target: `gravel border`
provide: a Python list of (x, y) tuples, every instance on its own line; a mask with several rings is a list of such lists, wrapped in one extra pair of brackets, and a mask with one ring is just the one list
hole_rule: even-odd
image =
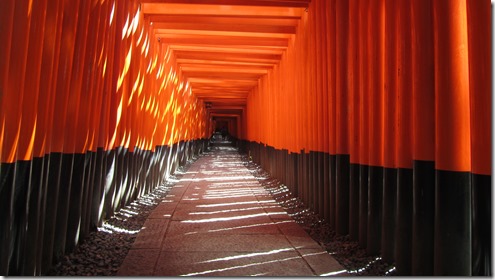
[[(198, 157), (196, 157), (177, 170), (163, 185), (158, 187), (152, 192), (138, 199), (120, 210), (111, 218), (103, 223), (102, 227), (91, 233), (77, 246), (73, 252), (64, 256), (45, 276), (115, 276), (133, 243), (139, 231), (150, 214), (178, 181)], [(395, 276), (395, 267), (385, 262), (378, 256), (370, 256), (366, 254), (366, 250), (360, 247), (358, 242), (350, 240), (349, 235), (343, 236), (337, 235), (324, 220), (304, 205), (300, 199), (293, 196), (287, 187), (280, 183), (277, 179), (271, 178), (269, 173), (264, 170), (257, 164), (249, 160), (245, 154), (241, 156), (243, 163), (262, 185), (273, 197), (306, 232), (325, 249), (353, 276)]]

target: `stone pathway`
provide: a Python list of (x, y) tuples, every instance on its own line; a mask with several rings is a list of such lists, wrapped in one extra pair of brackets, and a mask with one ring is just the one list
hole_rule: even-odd
[(301, 228), (285, 211), (258, 182), (242, 163), (240, 155), (232, 147), (213, 147), (211, 152), (207, 153), (190, 166), (187, 172), (149, 216), (119, 270), (118, 276), (311, 276), (324, 275), (347, 276), (345, 269)]

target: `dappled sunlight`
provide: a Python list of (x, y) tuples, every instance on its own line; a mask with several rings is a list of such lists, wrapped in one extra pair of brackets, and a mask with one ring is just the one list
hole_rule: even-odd
[(261, 201), (255, 200), (253, 201), (246, 201), (227, 203), (208, 204), (197, 205), (196, 207), (199, 208), (209, 208), (216, 207), (233, 206), (250, 204), (256, 204), (264, 202), (272, 202), (267, 200), (265, 201)]
[[(381, 260), (381, 257), (376, 257), (375, 259), (371, 261), (363, 267), (355, 270), (349, 270), (348, 273), (355, 274), (360, 273), (364, 271), (373, 264), (379, 260)], [(392, 271), (396, 268), (392, 268), (391, 271)]]
[(294, 248), (285, 248), (281, 249), (277, 249), (265, 252), (260, 252), (250, 253), (242, 255), (231, 256), (220, 258), (210, 260), (199, 263), (208, 263), (212, 262), (225, 261), (239, 259), (246, 258), (250, 258), (258, 256), (263, 256), (276, 254), (282, 252), (294, 251)]
[(286, 214), (286, 212), (275, 212), (273, 213), (261, 213), (245, 215), (241, 215), (232, 217), (223, 217), (206, 219), (190, 220), (184, 220), (180, 222), (184, 223), (209, 223), (216, 222), (229, 221), (247, 219), (267, 216), (279, 214)]
[[(229, 173), (238, 173), (251, 174), (248, 172), (246, 172), (246, 170), (237, 165), (234, 165), (231, 167), (236, 169), (231, 169)], [(213, 174), (222, 174), (225, 172), (221, 170), (217, 170), (213, 168), (212, 170), (201, 170), (202, 174), (210, 175)]]
[(215, 181), (241, 181), (254, 178), (251, 176), (234, 176), (230, 177), (226, 176), (220, 176), (216, 177), (213, 177), (199, 178), (183, 179), (180, 181), (185, 182), (190, 182)]
[(140, 230), (130, 230), (114, 226), (110, 224), (106, 223), (104, 223), (102, 227), (98, 228), (98, 231), (103, 231), (109, 233), (119, 233), (132, 234), (136, 234), (140, 232)]
[[(208, 233), (212, 233), (219, 232), (236, 230), (241, 229), (245, 229), (261, 227), (269, 226), (286, 223), (290, 223), (293, 221), (289, 221), (285, 220), (287, 221), (272, 222), (266, 223), (260, 223), (244, 225), (240, 226), (228, 227), (217, 229), (212, 229), (205, 231)], [(194, 231), (196, 232), (190, 232), (184, 234), (186, 235), (198, 234), (201, 232)]]
[[(184, 175), (161, 202), (176, 203), (166, 210), (170, 223), (166, 231), (164, 244), (160, 249), (169, 252), (171, 259), (163, 260), (160, 270), (156, 275), (204, 276), (251, 275), (277, 275), (281, 273), (294, 273), (294, 275), (312, 275), (324, 272), (328, 275), (340, 275), (340, 268), (333, 272), (323, 269), (313, 269), (313, 264), (305, 258), (329, 258), (322, 252), (306, 252), (308, 242), (301, 240), (310, 236), (294, 235), (296, 241), (291, 237), (297, 226), (287, 213), (246, 169), (239, 161), (239, 155), (226, 155), (219, 152), (219, 156), (204, 155), (214, 159), (212, 163), (201, 158), (197, 164), (201, 167), (187, 171), (181, 171), (176, 174)], [(158, 217), (165, 217), (164, 212), (160, 212)]]
[(210, 190), (211, 189), (220, 188), (231, 186), (236, 186), (251, 187), (249, 188), (256, 187), (254, 188), (258, 187), (258, 182), (252, 181), (245, 181), (241, 182), (229, 182), (213, 183), (209, 185)]
[(257, 266), (275, 263), (279, 264), (283, 262), (292, 260), (296, 260), (300, 258), (299, 256), (295, 256), (297, 257), (292, 257), (276, 259), (267, 261), (261, 262), (250, 263), (245, 265), (240, 265), (223, 268), (216, 269), (198, 272), (190, 273), (182, 275), (180, 276), (197, 276), (207, 274), (232, 270)]
[(251, 197), (254, 195), (250, 194), (239, 194), (233, 193), (229, 195), (227, 194), (209, 195), (207, 195), (203, 196), (202, 199), (209, 200), (223, 199), (240, 198)]
[(389, 270), (385, 272), (385, 275), (387, 275), (395, 271), (396, 269), (395, 265), (394, 267), (390, 268)]
[(229, 213), (245, 211), (260, 210), (262, 210), (268, 208), (276, 208), (276, 206), (267, 207), (263, 207), (259, 206), (261, 207), (253, 207), (245, 208), (231, 209), (214, 211), (206, 212), (192, 212), (188, 214), (191, 215), (210, 215), (224, 213)]
[(340, 270), (338, 271), (337, 271), (321, 274), (318, 276), (337, 276), (341, 274), (347, 273), (347, 271), (345, 270)]

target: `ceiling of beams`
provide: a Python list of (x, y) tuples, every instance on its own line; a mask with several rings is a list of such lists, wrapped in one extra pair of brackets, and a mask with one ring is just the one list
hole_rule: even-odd
[(247, 96), (251, 89), (257, 85), (259, 79), (278, 63), (282, 54), (288, 46), (289, 39), (295, 32), (300, 18), (309, 4), (310, 0), (142, 0), (141, 9), (149, 19), (155, 30), (155, 35), (160, 42), (169, 45), (183, 74), (188, 80), (194, 94), (215, 108), (233, 109), (245, 105)]

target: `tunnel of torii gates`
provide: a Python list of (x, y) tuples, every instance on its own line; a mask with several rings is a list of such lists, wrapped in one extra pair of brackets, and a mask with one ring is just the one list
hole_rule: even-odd
[(226, 126), (238, 147), (288, 187), (290, 191), (328, 222), (339, 235), (348, 235), (370, 253), (394, 264), (399, 275), (491, 275), (491, 103), (491, 3), (487, 0), (325, 0), (1, 0), (0, 5), (0, 160), (0, 275), (43, 275), (65, 254), (69, 252), (116, 211), (163, 183), (177, 167), (206, 150), (209, 138), (218, 125)]

